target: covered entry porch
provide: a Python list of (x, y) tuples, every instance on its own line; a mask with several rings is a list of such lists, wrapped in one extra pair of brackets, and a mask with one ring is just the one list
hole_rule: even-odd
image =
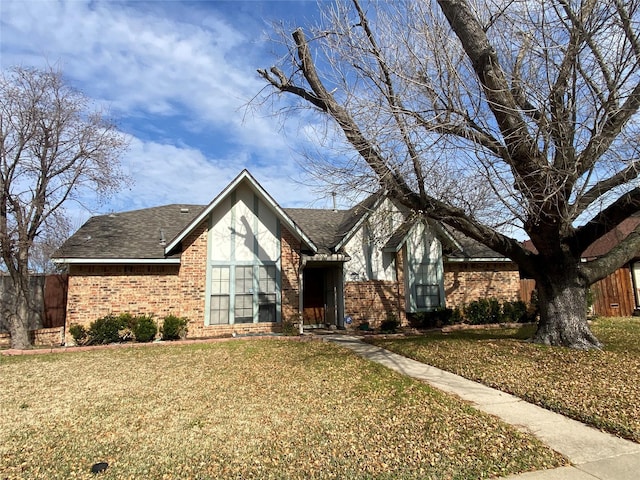
[(344, 293), (343, 266), (345, 259), (341, 257), (332, 261), (319, 261), (307, 260), (302, 271), (301, 300), (300, 311), (302, 312), (303, 324), (305, 328), (342, 328), (344, 319)]

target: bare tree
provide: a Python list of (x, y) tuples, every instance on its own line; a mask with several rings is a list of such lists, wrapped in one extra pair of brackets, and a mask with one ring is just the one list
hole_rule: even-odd
[(30, 346), (27, 318), (33, 307), (29, 290), (29, 279), (32, 250), (36, 239), (50, 237), (52, 226), (59, 225), (64, 213), (64, 205), (88, 187), (99, 194), (109, 194), (119, 187), (124, 177), (120, 174), (118, 157), (126, 146), (125, 139), (100, 111), (93, 111), (87, 97), (65, 84), (61, 73), (52, 69), (40, 70), (18, 67), (2, 73), (0, 84), (0, 247), (4, 265), (12, 281), (15, 297), (7, 312), (12, 348), (26, 348)]
[[(580, 260), (586, 247), (640, 209), (640, 190), (637, 186), (640, 91), (640, 49), (638, 0), (414, 0), (386, 2), (352, 0), (340, 2), (326, 12), (320, 25), (293, 31), (283, 62), (259, 73), (277, 93), (290, 94), (296, 108), (306, 105), (339, 129), (367, 169), (358, 166), (355, 171), (369, 176), (407, 207), (447, 224), (513, 260), (525, 274), (536, 280), (542, 314), (534, 342), (588, 349), (602, 346), (589, 330), (586, 320), (586, 289), (638, 254), (640, 245), (640, 231), (635, 231), (605, 256), (589, 262)], [(509, 225), (526, 231), (537, 251), (532, 252), (506, 233)], [(327, 163), (320, 165), (327, 179), (347, 172), (342, 164), (333, 171)]]

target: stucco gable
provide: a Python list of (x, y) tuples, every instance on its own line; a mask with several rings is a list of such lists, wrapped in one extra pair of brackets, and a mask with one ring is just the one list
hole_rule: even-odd
[(209, 217), (214, 210), (221, 204), (242, 184), (247, 184), (259, 198), (263, 202), (270, 207), (290, 232), (299, 239), (314, 253), (317, 251), (317, 247), (311, 239), (277, 203), (259, 183), (254, 178), (249, 172), (245, 169), (217, 196), (174, 238), (168, 243), (165, 249), (165, 254), (168, 255), (174, 254), (183, 239), (187, 236), (199, 225)]

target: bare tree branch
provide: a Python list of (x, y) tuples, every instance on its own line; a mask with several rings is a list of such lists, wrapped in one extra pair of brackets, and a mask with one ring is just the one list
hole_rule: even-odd
[(124, 180), (118, 169), (119, 155), (126, 147), (125, 139), (102, 114), (90, 110), (87, 99), (64, 83), (61, 73), (50, 69), (43, 71), (25, 68), (13, 68), (0, 76), (0, 251), (3, 262), (12, 280), (16, 297), (15, 310), (10, 313), (9, 323), (12, 347), (25, 349), (29, 344), (26, 320), (30, 299), (28, 283), (33, 247), (42, 236), (51, 239), (55, 233), (47, 229), (64, 224), (62, 217), (64, 205), (75, 192), (90, 184), (97, 193), (107, 193), (118, 188)]

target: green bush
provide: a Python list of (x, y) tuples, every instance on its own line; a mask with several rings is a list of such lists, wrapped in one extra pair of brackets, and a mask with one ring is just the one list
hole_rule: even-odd
[(163, 323), (160, 329), (162, 340), (178, 340), (186, 337), (188, 320), (186, 318), (178, 317), (174, 315), (169, 315), (163, 318)]
[(361, 331), (371, 331), (372, 329), (369, 322), (370, 321), (364, 320), (358, 324), (357, 329)]
[(410, 325), (415, 328), (423, 329), (436, 328), (445, 325), (453, 324), (454, 318), (455, 310), (443, 307), (439, 307), (434, 310), (427, 312), (420, 312), (410, 315), (409, 320)]
[(465, 319), (464, 320), (463, 310), (459, 307), (455, 307), (457, 308), (454, 308), (451, 316), (449, 320), (451, 325), (459, 324), (463, 323)]
[(282, 322), (282, 334), (286, 336), (292, 336), (299, 335), (299, 324), (297, 323), (293, 320), (286, 320)]
[(91, 323), (87, 332), (90, 344), (105, 344), (119, 342), (121, 339), (121, 330), (128, 328), (129, 316), (125, 315), (116, 316), (112, 314), (98, 319)]
[(472, 325), (499, 323), (501, 316), (501, 306), (498, 300), (494, 298), (484, 299), (486, 298), (482, 298), (471, 302), (464, 307), (464, 318)]
[(131, 329), (136, 341), (145, 343), (154, 340), (157, 333), (157, 325), (150, 314), (147, 316), (143, 316), (133, 317), (132, 320)]
[(82, 345), (86, 341), (87, 337), (87, 329), (82, 325), (76, 324), (72, 324), (69, 328), (69, 332), (73, 338), (76, 345)]
[(524, 323), (528, 321), (527, 308), (526, 303), (520, 300), (515, 301), (507, 301), (503, 303), (502, 308), (502, 317), (503, 321), (507, 322), (520, 323)]
[(398, 328), (399, 328), (400, 324), (395, 315), (393, 314), (389, 314), (386, 319), (381, 322), (380, 327), (380, 331), (383, 333), (395, 333)]
[(424, 328), (425, 320), (425, 312), (416, 312), (414, 313), (408, 313), (407, 316), (409, 324), (412, 328), (420, 329)]

